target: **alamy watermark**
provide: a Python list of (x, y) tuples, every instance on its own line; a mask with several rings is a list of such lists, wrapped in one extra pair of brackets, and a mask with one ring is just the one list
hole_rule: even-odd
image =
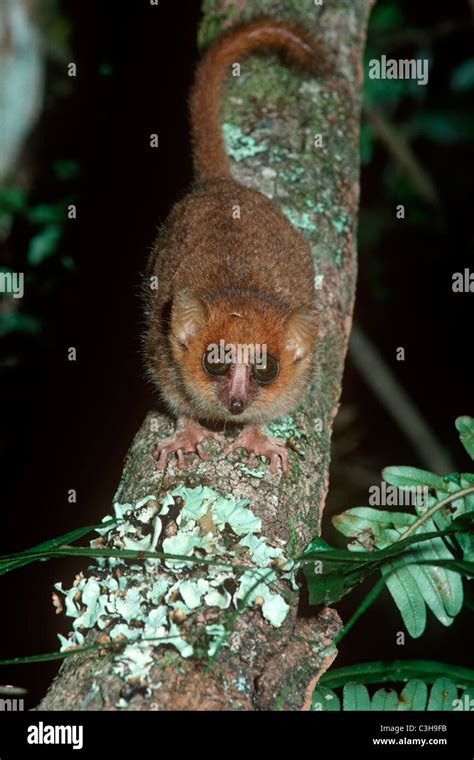
[(417, 85), (426, 85), (428, 81), (429, 59), (395, 59), (389, 58), (385, 55), (381, 55), (380, 59), (371, 59), (369, 62), (368, 75), (370, 79), (408, 79), (417, 81)]
[(25, 710), (25, 701), (23, 697), (27, 692), (23, 687), (19, 687), (12, 685), (0, 685), (0, 712), (17, 712)]
[(428, 486), (411, 486), (404, 488), (398, 488), (388, 484), (384, 481), (379, 485), (374, 485), (369, 488), (369, 505), (374, 506), (428, 506), (429, 490)]
[(207, 346), (207, 361), (211, 364), (230, 364), (254, 364), (258, 367), (266, 367), (267, 361), (267, 348), (266, 344), (228, 344), (222, 339), (217, 343), (212, 343)]
[(73, 750), (81, 750), (84, 745), (84, 730), (82, 725), (49, 725), (41, 721), (37, 724), (33, 724), (28, 727), (27, 738), (27, 743), (31, 745), (71, 745)]
[(0, 697), (0, 712), (17, 712), (25, 710), (25, 702), (23, 698), (11, 697)]
[(452, 275), (452, 291), (456, 293), (474, 293), (474, 272), (471, 272), (469, 268), (465, 268), (462, 272), (457, 272)]
[(22, 298), (24, 294), (24, 273), (20, 272), (20, 273), (9, 271), (0, 271), (0, 293), (8, 293), (12, 294), (14, 298)]

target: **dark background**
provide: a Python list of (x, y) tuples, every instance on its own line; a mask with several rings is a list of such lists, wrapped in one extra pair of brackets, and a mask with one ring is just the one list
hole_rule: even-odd
[[(158, 9), (142, 2), (124, 4), (103, 0), (96, 4), (63, 2), (59, 7), (70, 28), (67, 59), (78, 63), (78, 76), (63, 89), (64, 63), (53, 58), (48, 62), (46, 107), (24, 157), (31, 178), (28, 203), (32, 206), (74, 197), (79, 217), (66, 225), (59, 250), (33, 273), (24, 306), (41, 325), (35, 333), (12, 331), (3, 342), (1, 382), (2, 515), (0, 553), (17, 551), (101, 518), (109, 509), (129, 443), (154, 399), (145, 381), (139, 353), (140, 307), (138, 296), (139, 277), (159, 224), (192, 178), (186, 102), (197, 54), (195, 38), (201, 3), (162, 1)], [(432, 59), (429, 84), (423, 93), (375, 96), (390, 121), (409, 132), (416, 155), (430, 172), (441, 200), (439, 209), (423, 202), (367, 127), (362, 182), (359, 283), (356, 317), (451, 453), (459, 470), (469, 471), (469, 462), (457, 440), (454, 417), (473, 412), (469, 359), (472, 352), (472, 294), (452, 294), (452, 274), (472, 264), (473, 147), (462, 134), (472, 115), (472, 91), (454, 93), (450, 82), (457, 67), (473, 56), (468, 3), (380, 2), (368, 36), (372, 48), (412, 29), (415, 37), (393, 48), (393, 58), (412, 57), (427, 50)], [(341, 416), (336, 425), (333, 468), (327, 515), (366, 502), (370, 474), (389, 464), (422, 464), (407, 440), (348, 363), (345, 375)], [(78, 566), (77, 560), (31, 565), (1, 579), (1, 659), (57, 650), (56, 632), (69, 630), (69, 619), (55, 617), (50, 601), (52, 584), (62, 577), (67, 586)], [(343, 641), (337, 665), (372, 659), (422, 656), (472, 666), (463, 640), (474, 614), (466, 608), (449, 630), (430, 617), (427, 633), (394, 653), (394, 632), (404, 629), (393, 602), (384, 597)], [(0, 681), (29, 688), (28, 707), (36, 703), (59, 667), (56, 662), (0, 669)], [(20, 214), (14, 220), (6, 248), (6, 260), (17, 271), (28, 271), (26, 253), (33, 229)], [(58, 159), (75, 161), (78, 175), (60, 182), (52, 167)], [(393, 222), (395, 204), (406, 203), (407, 222)], [(355, 596), (338, 607), (345, 620), (358, 601)], [(149, 149), (149, 134), (160, 135), (160, 150)], [(406, 347), (406, 362), (394, 361), (397, 346)], [(77, 347), (78, 361), (65, 360), (69, 346)], [(75, 262), (73, 270), (60, 264), (65, 254)], [(68, 503), (67, 492), (77, 489), (77, 504)], [(326, 516), (325, 538), (335, 539)]]

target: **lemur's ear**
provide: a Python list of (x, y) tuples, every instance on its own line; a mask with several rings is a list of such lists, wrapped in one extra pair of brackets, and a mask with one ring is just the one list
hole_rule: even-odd
[(177, 294), (173, 301), (171, 315), (171, 330), (173, 334), (182, 346), (187, 346), (188, 340), (200, 330), (204, 326), (206, 318), (207, 307), (198, 295), (191, 291), (185, 290)]
[(285, 350), (293, 353), (295, 361), (299, 360), (312, 353), (317, 334), (319, 319), (319, 313), (314, 307), (302, 307), (292, 311), (285, 320), (285, 337), (286, 339)]

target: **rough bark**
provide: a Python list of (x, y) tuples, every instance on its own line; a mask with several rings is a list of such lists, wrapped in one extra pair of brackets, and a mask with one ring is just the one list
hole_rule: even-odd
[[(147, 416), (128, 453), (116, 501), (134, 503), (152, 493), (158, 501), (180, 483), (190, 488), (205, 484), (219, 493), (250, 501), (249, 508), (261, 521), (261, 534), (272, 547), (284, 547), (287, 557), (295, 557), (319, 531), (327, 489), (332, 423), (338, 407), (345, 356), (351, 324), (356, 275), (355, 229), (359, 191), (359, 123), (364, 39), (370, 0), (336, 0), (318, 7), (311, 1), (265, 0), (231, 3), (226, 0), (206, 0), (199, 42), (206, 44), (231, 24), (263, 14), (306, 24), (323, 44), (333, 60), (329, 72), (316, 79), (286, 66), (274, 56), (252, 57), (241, 63), (241, 76), (228, 82), (224, 105), (225, 131), (235, 178), (272, 196), (309, 240), (314, 253), (321, 324), (318, 351), (318, 368), (310, 390), (293, 416), (303, 453), (290, 452), (291, 472), (287, 478), (267, 472), (257, 480), (235, 463), (246, 461), (238, 453), (227, 459), (217, 456), (204, 464), (192, 455), (184, 474), (171, 462), (163, 475), (155, 470), (150, 454), (158, 437), (169, 435), (173, 422), (153, 412)], [(116, 653), (83, 652), (67, 659), (38, 709), (114, 709), (121, 695), (123, 709), (139, 710), (192, 709), (209, 710), (308, 709), (312, 687), (337, 654), (332, 642), (341, 624), (336, 613), (326, 608), (310, 618), (297, 617), (297, 594), (293, 594), (289, 614), (278, 628), (264, 618), (258, 601), (236, 614), (229, 625), (229, 611), (201, 607), (183, 622), (179, 631), (189, 640), (206, 625), (217, 624), (225, 618), (227, 642), (210, 661), (207, 655), (186, 658), (162, 645), (153, 651), (153, 662), (147, 682), (159, 687), (146, 691), (130, 677), (127, 683), (113, 671)], [(287, 593), (292, 591), (287, 579), (280, 577), (275, 583)], [(85, 638), (88, 646), (102, 634), (92, 629)], [(187, 577), (203, 572), (201, 566), (186, 569)], [(323, 147), (314, 147), (314, 135), (322, 134)], [(216, 455), (221, 447), (213, 442), (208, 446)]]

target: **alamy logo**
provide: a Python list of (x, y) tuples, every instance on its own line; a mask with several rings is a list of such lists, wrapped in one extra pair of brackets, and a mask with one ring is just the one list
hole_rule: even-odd
[(474, 272), (472, 272), (466, 267), (463, 272), (457, 272), (452, 275), (452, 288), (453, 292), (457, 293), (464, 292), (474, 292)]
[(428, 506), (429, 500), (429, 490), (427, 486), (411, 486), (400, 489), (394, 486), (388, 484), (384, 481), (379, 485), (374, 485), (369, 488), (369, 499), (368, 501), (371, 506)]
[(28, 726), (27, 740), (28, 744), (39, 745), (72, 745), (74, 750), (83, 748), (83, 726), (55, 725), (50, 725), (39, 722), (40, 723)]
[(24, 699), (10, 698), (0, 698), (0, 712), (11, 712), (24, 711), (25, 708), (24, 703)]
[(418, 85), (426, 85), (428, 82), (428, 73), (429, 63), (428, 59), (396, 59), (388, 58), (383, 54), (380, 59), (371, 59), (369, 62), (369, 69), (368, 74), (370, 79), (409, 79), (416, 80)]
[(8, 293), (12, 294), (14, 298), (22, 298), (24, 294), (24, 274), (9, 271), (7, 272), (0, 272), (0, 293)]
[(267, 359), (267, 348), (266, 344), (227, 344), (222, 339), (217, 343), (207, 345), (207, 361), (211, 364), (230, 364), (254, 364), (260, 367), (266, 367)]

